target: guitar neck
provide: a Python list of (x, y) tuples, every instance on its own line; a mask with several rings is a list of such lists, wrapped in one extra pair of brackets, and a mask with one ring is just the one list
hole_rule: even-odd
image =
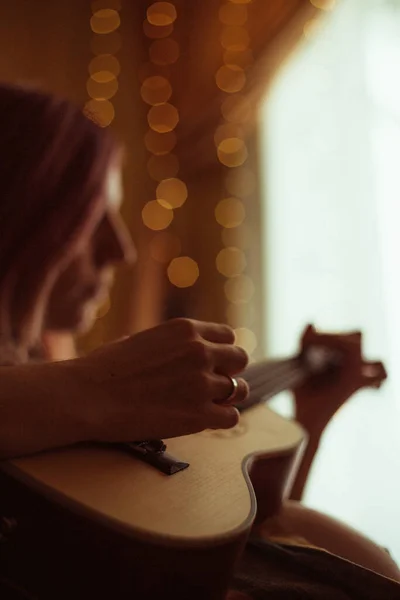
[(327, 370), (336, 362), (336, 357), (323, 348), (317, 347), (313, 347), (306, 352), (291, 358), (283, 359), (268, 359), (249, 365), (246, 369), (240, 376), (247, 381), (250, 389), (249, 397), (246, 402), (237, 407), (241, 411), (245, 410), (282, 392), (296, 387), (310, 375)]

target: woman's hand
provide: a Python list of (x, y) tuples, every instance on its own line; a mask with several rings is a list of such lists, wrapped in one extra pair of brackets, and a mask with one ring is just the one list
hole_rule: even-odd
[[(229, 326), (184, 319), (175, 319), (113, 344), (106, 345), (86, 357), (65, 364), (73, 374), (78, 375), (78, 392), (86, 406), (88, 420), (91, 424), (94, 439), (101, 441), (123, 441), (174, 437), (192, 433), (208, 428), (230, 428), (238, 422), (238, 411), (230, 404), (223, 403), (232, 393), (232, 382), (230, 378), (244, 369), (248, 361), (248, 356), (244, 350), (234, 345), (234, 331)], [(231, 402), (236, 404), (246, 399), (248, 391), (247, 383), (238, 378), (238, 387)]]
[(366, 387), (379, 387), (387, 377), (385, 369), (382, 363), (365, 361), (362, 356), (362, 336), (360, 332), (344, 334), (334, 334), (318, 333), (311, 324), (304, 331), (301, 342), (301, 347), (303, 351), (316, 345), (333, 351), (339, 360), (339, 364), (329, 369), (323, 373), (310, 376), (306, 381), (293, 390), (295, 402), (296, 419), (307, 428), (309, 432), (322, 432), (330, 420), (341, 406), (357, 391)]

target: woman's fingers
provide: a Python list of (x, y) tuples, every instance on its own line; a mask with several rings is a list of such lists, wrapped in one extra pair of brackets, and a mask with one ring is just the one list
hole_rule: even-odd
[(216, 429), (228, 429), (234, 427), (239, 421), (240, 414), (238, 410), (234, 407), (230, 405), (228, 406), (222, 406), (215, 403), (211, 403), (207, 408), (206, 413), (207, 424), (207, 428)]
[(241, 378), (232, 378), (229, 376), (215, 374), (210, 377), (215, 392), (215, 396), (213, 393), (213, 399), (221, 405), (228, 404), (238, 404), (246, 400), (249, 394), (249, 388), (247, 382)]
[(212, 366), (214, 371), (220, 374), (229, 375), (233, 375), (244, 370), (248, 363), (248, 355), (244, 349), (238, 346), (226, 344), (218, 344), (216, 345), (212, 345), (211, 351), (212, 357)]

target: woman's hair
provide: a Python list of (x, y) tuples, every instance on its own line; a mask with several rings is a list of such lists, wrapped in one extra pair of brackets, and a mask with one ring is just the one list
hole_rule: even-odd
[(68, 258), (81, 236), (95, 224), (104, 208), (103, 189), (108, 168), (117, 155), (118, 148), (109, 131), (101, 128), (68, 101), (29, 88), (0, 84), (0, 336), (16, 346), (33, 344), (41, 331), (35, 331), (35, 324), (42, 322), (43, 302), (38, 301), (49, 293), (57, 270)]

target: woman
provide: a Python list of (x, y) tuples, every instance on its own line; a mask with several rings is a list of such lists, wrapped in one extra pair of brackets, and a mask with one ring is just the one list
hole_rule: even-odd
[[(108, 131), (102, 130), (67, 102), (41, 93), (12, 86), (0, 86), (0, 116), (2, 135), (0, 143), (2, 194), (0, 204), (0, 324), (2, 364), (19, 365), (2, 372), (3, 395), (0, 411), (0, 455), (6, 457), (88, 440), (116, 441), (177, 436), (209, 428), (231, 427), (237, 423), (238, 413), (230, 404), (242, 402), (247, 396), (247, 385), (239, 377), (236, 392), (231, 395), (232, 377), (246, 367), (247, 355), (234, 345), (234, 336), (229, 327), (180, 319), (164, 324), (119, 343), (107, 346), (84, 358), (55, 364), (21, 365), (29, 360), (46, 331), (78, 332), (88, 328), (111, 283), (113, 265), (121, 261), (133, 261), (134, 249), (119, 215), (121, 196), (120, 171), (120, 151)], [(309, 327), (304, 337), (304, 346), (319, 341), (342, 351), (343, 365), (335, 380), (308, 381), (295, 392), (297, 417), (310, 433), (311, 445), (293, 492), (299, 498), (322, 432), (334, 412), (359, 388), (372, 381), (363, 375), (360, 336), (322, 336)], [(295, 539), (330, 550), (339, 549), (338, 554), (394, 579), (399, 572), (383, 551), (348, 529), (294, 504), (285, 505), (279, 517), (264, 524), (257, 533), (259, 537), (275, 535), (286, 539), (283, 548), (290, 548)], [(247, 564), (248, 556), (257, 551), (255, 546), (246, 553), (244, 575), (237, 580), (241, 589), (247, 589), (247, 574), (258, 564), (256, 556)], [(280, 552), (280, 547), (269, 544), (268, 551)], [(52, 428), (42, 426), (50, 416)], [(266, 562), (273, 564), (276, 557), (269, 555)]]

